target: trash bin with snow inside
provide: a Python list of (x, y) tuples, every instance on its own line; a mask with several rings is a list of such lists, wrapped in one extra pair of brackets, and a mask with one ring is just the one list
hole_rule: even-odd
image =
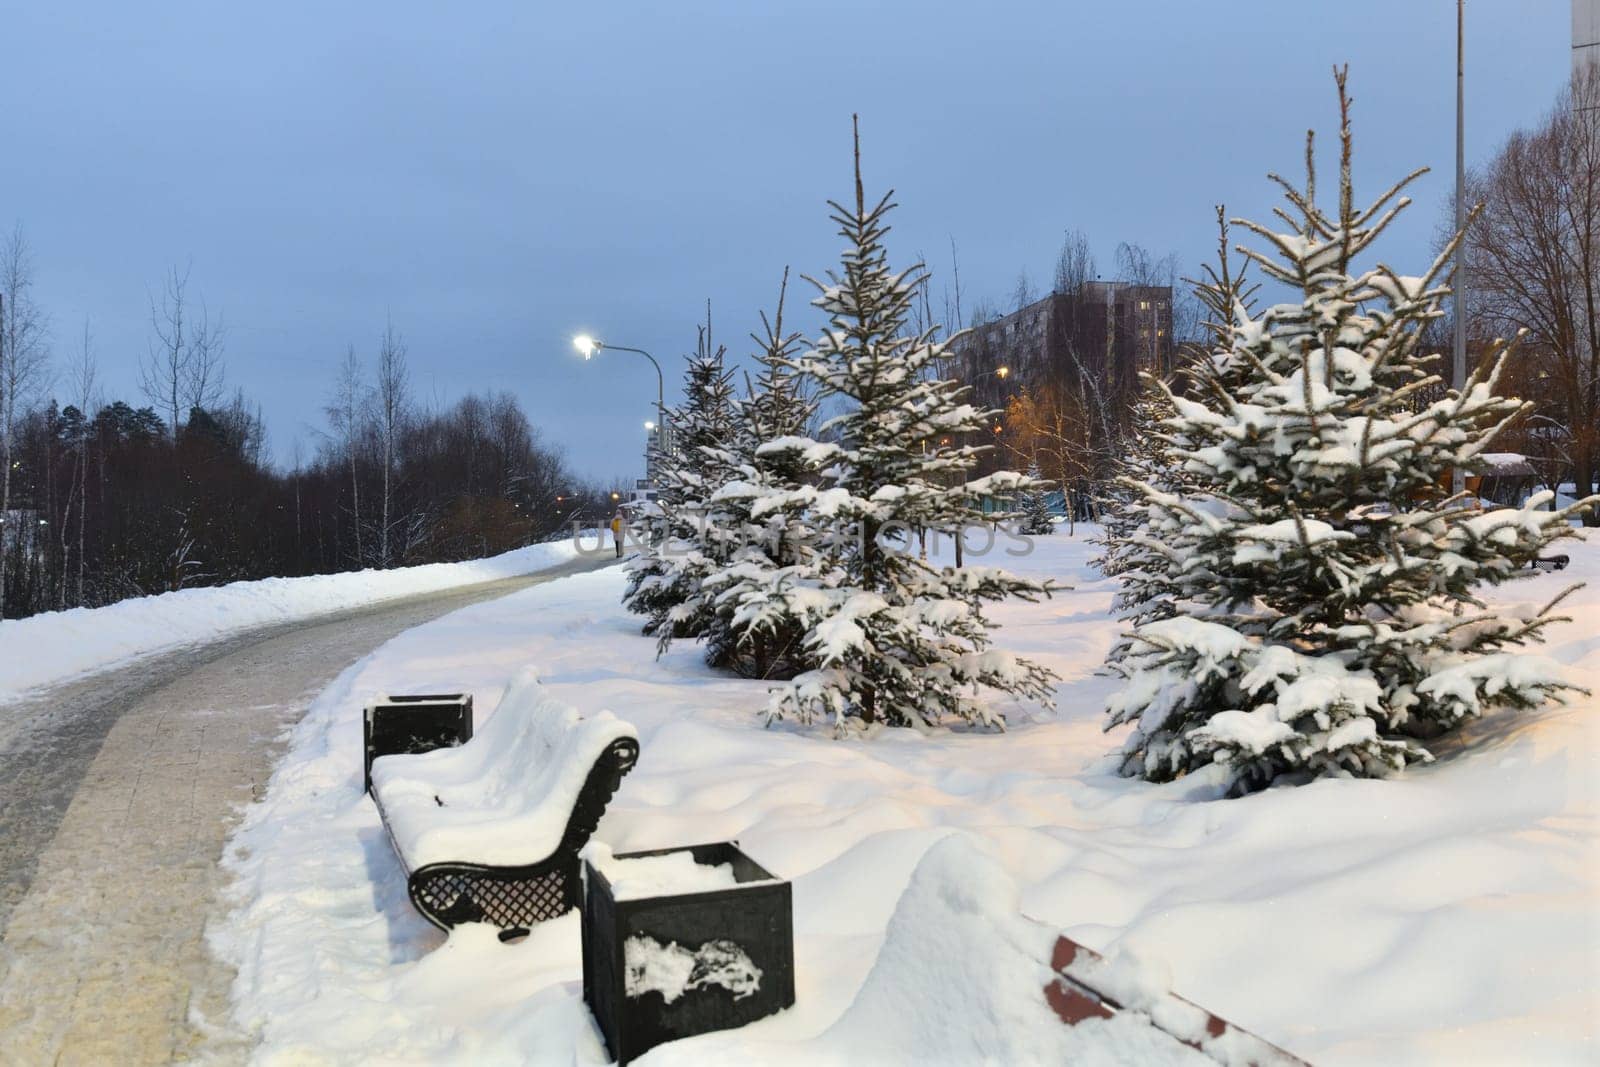
[(754, 862), (732, 842), (615, 855), (603, 844), (592, 842), (583, 851), (582, 939), (584, 996), (612, 1055), (624, 1064), (662, 1042), (712, 1031), (737, 1027), (794, 1004), (792, 887)]

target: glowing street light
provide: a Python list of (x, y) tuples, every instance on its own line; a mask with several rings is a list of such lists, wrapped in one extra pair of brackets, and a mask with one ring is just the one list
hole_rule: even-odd
[(1011, 369), (1007, 366), (999, 366), (994, 373), (997, 377), (1003, 380), (1009, 375)]
[(656, 424), (652, 421), (646, 420), (643, 424), (644, 428), (649, 432), (653, 432), (656, 428)]
[(658, 396), (657, 401), (658, 423), (662, 428), (662, 447), (665, 448), (670, 428), (665, 415), (664, 398), (664, 380), (660, 365), (652, 355), (643, 349), (605, 343), (587, 334), (581, 334), (573, 337), (573, 344), (587, 362), (602, 350), (612, 350), (632, 352), (644, 356), (654, 367), (658, 380)]

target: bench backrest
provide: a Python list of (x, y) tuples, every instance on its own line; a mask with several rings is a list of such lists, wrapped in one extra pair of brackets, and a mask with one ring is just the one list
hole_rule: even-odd
[(524, 866), (542, 861), (561, 845), (577, 802), (594, 765), (619, 741), (638, 742), (635, 728), (604, 710), (587, 716), (548, 695), (531, 669), (516, 676), (493, 714), (466, 745), (422, 754), (380, 757), (372, 766), (373, 789), (398, 852), (411, 870), (437, 862), (475, 863), (490, 866)]

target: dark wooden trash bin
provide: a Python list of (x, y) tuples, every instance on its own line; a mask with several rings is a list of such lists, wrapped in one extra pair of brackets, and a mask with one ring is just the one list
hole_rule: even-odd
[[(582, 920), (584, 995), (612, 1056), (622, 1065), (665, 1041), (741, 1026), (794, 1004), (792, 885), (773, 876), (729, 841), (681, 848), (618, 854), (616, 860), (689, 852), (699, 865), (731, 864), (737, 886), (701, 892), (617, 900), (606, 876), (585, 859)], [(684, 979), (665, 992), (647, 982), (641, 960), (653, 959)]]
[(473, 700), (471, 694), (430, 694), (426, 695), (390, 695), (364, 708), (364, 791), (371, 792), (371, 769), (374, 760), (380, 756), (407, 753), (419, 753), (463, 744), (473, 736)]

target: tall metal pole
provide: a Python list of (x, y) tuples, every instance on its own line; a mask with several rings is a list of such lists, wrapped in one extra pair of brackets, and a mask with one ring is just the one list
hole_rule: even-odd
[(595, 347), (601, 350), (607, 349), (631, 352), (644, 356), (654, 368), (658, 379), (658, 397), (657, 401), (659, 434), (658, 439), (658, 446), (664, 454), (669, 447), (670, 429), (664, 405), (664, 377), (659, 363), (650, 353), (642, 349), (599, 342), (596, 342)]
[[(1457, 233), (1462, 235), (1456, 251), (1453, 301), (1454, 323), (1453, 384), (1457, 390), (1464, 389), (1466, 380), (1466, 299), (1467, 295), (1466, 240), (1462, 232), (1466, 225), (1464, 143), (1464, 0), (1457, 0), (1456, 168), (1455, 191), (1455, 221)], [(1465, 471), (1458, 465), (1453, 468), (1452, 493), (1462, 493), (1465, 487)]]

